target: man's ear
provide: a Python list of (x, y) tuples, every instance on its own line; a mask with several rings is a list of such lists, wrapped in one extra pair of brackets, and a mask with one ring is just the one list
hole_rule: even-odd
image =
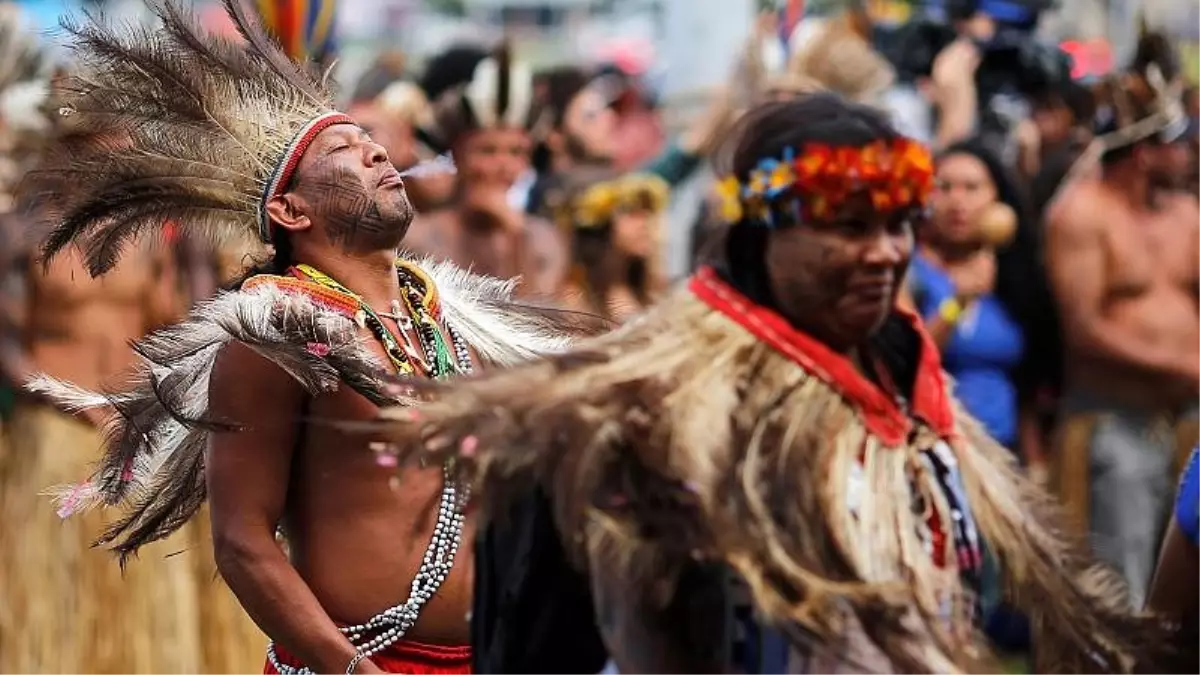
[(306, 207), (304, 200), (293, 193), (288, 192), (274, 197), (267, 202), (266, 209), (268, 216), (273, 224), (291, 232), (295, 232), (309, 229), (312, 225), (311, 221), (305, 213)]

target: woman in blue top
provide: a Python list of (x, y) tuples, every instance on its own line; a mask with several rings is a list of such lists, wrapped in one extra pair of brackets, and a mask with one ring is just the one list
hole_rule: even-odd
[[(995, 439), (1013, 450), (1033, 442), (1038, 434), (1022, 434), (1021, 397), (1018, 392), (1018, 370), (1027, 355), (1027, 335), (1023, 324), (1020, 276), (1027, 270), (1012, 270), (1014, 260), (1008, 251), (998, 251), (986, 244), (978, 223), (984, 211), (998, 200), (1007, 204), (1019, 215), (1023, 212), (1014, 186), (995, 157), (980, 143), (969, 141), (952, 146), (937, 160), (935, 189), (931, 199), (932, 217), (918, 234), (918, 253), (913, 259), (908, 288), (913, 302), (941, 348), (945, 367), (955, 380), (957, 394), (970, 413), (980, 420)], [(1041, 459), (1040, 447), (1020, 449), (1027, 460)]]

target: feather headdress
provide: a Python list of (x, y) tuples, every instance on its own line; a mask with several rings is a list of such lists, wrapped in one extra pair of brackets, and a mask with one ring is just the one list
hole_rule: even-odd
[(352, 121), (331, 108), (331, 97), (321, 81), (291, 60), (260, 26), (252, 0), (223, 0), (245, 43), (208, 34), (178, 0), (147, 0), (162, 27), (120, 26), (89, 15), (89, 22), (63, 20), (80, 70), (64, 84), (61, 114), (70, 116), (75, 133), (71, 143), (56, 143), (42, 168), (31, 175), (26, 194), (41, 201), (53, 226), (41, 249), (47, 259), (74, 241), (82, 246), (90, 273), (100, 275), (115, 264), (124, 245), (137, 236), (173, 222), (221, 241), (232, 237), (264, 254), (271, 237), (264, 204), (286, 185), (305, 147), (324, 127)]
[(545, 125), (541, 121), (540, 107), (535, 105), (533, 75), (528, 65), (514, 60), (511, 48), (505, 42), (473, 66), (470, 77), (435, 95), (432, 102), (433, 112), (431, 123), (418, 129), (421, 140), (433, 150), (439, 153), (451, 150), (454, 143), (464, 134), (474, 130), (501, 127), (524, 129), (536, 132)]
[(1148, 30), (1143, 17), (1140, 23), (1139, 38), (1132, 63), (1126, 71), (1109, 82), (1108, 92), (1110, 100), (1105, 101), (1111, 114), (1106, 133), (1097, 140), (1102, 142), (1106, 151), (1115, 150), (1155, 135), (1166, 142), (1178, 139), (1187, 129), (1187, 119), (1182, 106), (1183, 79), (1177, 56), (1165, 33)]

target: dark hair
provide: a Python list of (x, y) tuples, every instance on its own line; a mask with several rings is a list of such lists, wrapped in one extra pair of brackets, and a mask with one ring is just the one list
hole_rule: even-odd
[[(788, 100), (766, 102), (750, 110), (737, 124), (728, 141), (719, 150), (714, 160), (714, 170), (718, 176), (732, 175), (744, 182), (755, 167), (764, 159), (781, 157), (788, 147), (800, 153), (806, 144), (813, 143), (857, 147), (879, 140), (890, 140), (901, 136), (884, 113), (874, 108), (852, 102), (831, 93), (817, 93)], [(725, 259), (716, 262), (744, 292), (758, 294), (756, 299), (767, 300), (768, 289), (763, 263), (768, 230), (758, 224), (741, 222), (728, 229), (724, 246), (718, 249)]]
[[(568, 107), (574, 98), (587, 87), (592, 80), (592, 74), (582, 68), (573, 66), (562, 66), (538, 72), (534, 77), (538, 109), (552, 125), (555, 130), (560, 130)], [(551, 152), (544, 142), (539, 142), (534, 149), (531, 159), (532, 166), (539, 174), (550, 170)]]
[(479, 63), (486, 59), (489, 53), (485, 48), (477, 45), (457, 45), (451, 47), (432, 58), (427, 64), (419, 83), (427, 98), (432, 102), (448, 90), (470, 82)]
[(224, 287), (228, 290), (238, 290), (249, 278), (260, 275), (283, 275), (294, 262), (291, 242), (285, 230), (276, 229), (272, 243), (274, 252), (272, 256), (252, 266)]
[(1014, 376), (1020, 396), (1031, 396), (1037, 386), (1048, 381), (1056, 384), (1060, 360), (1056, 310), (1042, 260), (1042, 244), (1037, 220), (1031, 216), (1028, 199), (999, 158), (981, 140), (974, 138), (953, 144), (939, 154), (938, 160), (957, 155), (968, 155), (980, 161), (984, 166), (996, 190), (997, 200), (1011, 207), (1018, 218), (1014, 239), (996, 254), (997, 272), (994, 294), (1010, 313), (1021, 328), (1026, 344), (1025, 355)]
[(578, 94), (584, 90), (592, 80), (592, 74), (582, 68), (573, 66), (561, 66), (544, 71), (537, 77), (544, 88), (540, 102), (545, 106), (546, 113), (556, 129), (561, 127), (568, 107)]

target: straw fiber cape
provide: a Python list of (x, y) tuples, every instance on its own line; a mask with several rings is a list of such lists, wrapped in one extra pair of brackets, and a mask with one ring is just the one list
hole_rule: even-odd
[[(1080, 672), (1172, 667), (1171, 627), (1124, 609), (1121, 586), (1114, 576), (1091, 566), (1077, 543), (1059, 525), (1058, 508), (1019, 473), (1009, 452), (990, 439), (951, 397), (935, 349), (914, 316), (895, 315), (883, 329), (905, 336), (891, 360), (909, 368), (911, 417), (846, 360), (791, 327), (779, 315), (750, 301), (707, 267), (660, 306), (619, 330), (542, 361), (453, 383), (405, 383), (415, 393), (439, 396), (419, 409), (386, 411), (397, 453), (435, 460), (456, 455), (460, 469), (473, 474), (488, 514), (536, 484), (546, 489), (562, 539), (580, 565), (624, 584), (617, 604), (640, 605), (643, 626), (654, 626), (682, 650), (695, 625), (662, 622), (677, 579), (697, 562), (722, 562), (745, 581), (760, 617), (784, 632), (799, 653), (823, 652), (851, 663), (873, 652), (898, 672), (979, 672), (996, 666), (973, 622), (973, 600), (953, 564), (937, 565), (919, 534), (926, 516), (913, 512), (914, 495), (944, 507), (928, 476), (911, 472), (913, 456), (939, 446), (951, 453), (982, 537), (1004, 565), (1013, 601), (1034, 618), (1042, 671)], [(637, 630), (604, 637), (618, 664), (633, 662)], [(857, 627), (855, 645), (845, 639), (849, 627)]]

